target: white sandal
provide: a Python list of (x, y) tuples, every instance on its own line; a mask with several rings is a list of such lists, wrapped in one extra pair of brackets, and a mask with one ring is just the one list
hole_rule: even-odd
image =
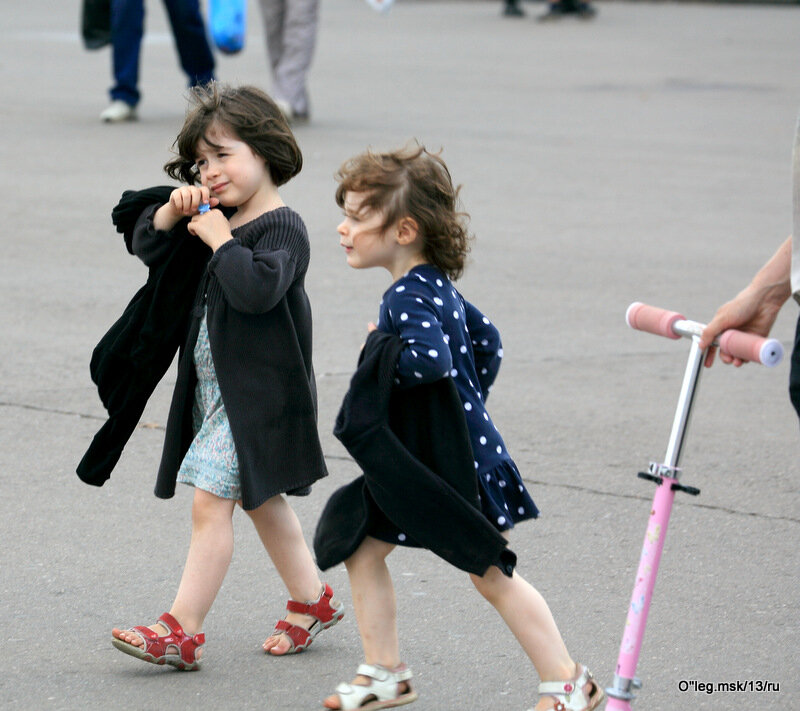
[[(415, 701), (418, 696), (408, 683), (412, 677), (411, 669), (404, 667), (394, 671), (378, 665), (361, 664), (356, 671), (358, 675), (367, 677), (372, 680), (369, 686), (345, 683), (339, 684), (336, 688), (336, 693), (339, 697), (341, 711), (368, 711), (398, 707)], [(406, 692), (400, 693), (400, 685), (405, 682), (407, 688)]]
[[(538, 690), (540, 695), (553, 697), (555, 700), (554, 711), (591, 711), (598, 708), (605, 698), (605, 694), (588, 669), (578, 665), (579, 674), (575, 679), (567, 681), (544, 682), (539, 685)], [(587, 683), (591, 683), (593, 688), (588, 697), (584, 694), (583, 688)]]

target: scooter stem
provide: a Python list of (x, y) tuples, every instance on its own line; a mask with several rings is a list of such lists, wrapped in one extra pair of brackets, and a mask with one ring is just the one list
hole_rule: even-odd
[(690, 417), (706, 353), (699, 348), (699, 336), (693, 336), (691, 346), (665, 458), (662, 464), (651, 463), (648, 478), (658, 483), (654, 497), (620, 649), (613, 686), (607, 689), (609, 700), (606, 707), (607, 711), (631, 711), (630, 702), (636, 697), (631, 690), (641, 688), (641, 683), (635, 675), (641, 649), (646, 623), (675, 494), (680, 487), (678, 482), (680, 471), (678, 467), (682, 453)]

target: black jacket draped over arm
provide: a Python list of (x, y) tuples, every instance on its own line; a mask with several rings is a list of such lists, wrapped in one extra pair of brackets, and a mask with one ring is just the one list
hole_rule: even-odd
[[(148, 400), (171, 364), (179, 348), (185, 340), (196, 291), (212, 251), (199, 240), (191, 236), (185, 229), (186, 221), (182, 221), (175, 230), (173, 247), (165, 259), (150, 267), (146, 284), (137, 292), (120, 317), (111, 327), (94, 349), (90, 363), (90, 374), (109, 416), (107, 421), (96, 434), (77, 468), (78, 477), (87, 484), (101, 486), (109, 477), (137, 425)], [(118, 232), (123, 233), (127, 250), (132, 253), (132, 233), (137, 220), (143, 210), (153, 204), (167, 202), (174, 187), (162, 186), (138, 191), (126, 191), (111, 214)]]
[(394, 370), (403, 342), (396, 336), (376, 331), (369, 335), (336, 422), (335, 432), (365, 474), (335, 492), (326, 504), (315, 533), (314, 546), (318, 564), (324, 570), (349, 558), (367, 535), (386, 519), (416, 542), (465, 572), (483, 575), (492, 564), (511, 576), (517, 558), (507, 547), (507, 541), (481, 513), (472, 452), (461, 401), (450, 377), (408, 389), (395, 388)]

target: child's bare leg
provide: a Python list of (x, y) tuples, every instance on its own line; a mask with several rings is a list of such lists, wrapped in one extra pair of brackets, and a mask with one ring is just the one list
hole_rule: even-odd
[[(366, 663), (393, 669), (400, 665), (395, 592), (385, 559), (395, 546), (368, 536), (354, 554), (345, 563), (349, 576), (354, 610), (357, 621)], [(325, 699), (324, 706), (331, 709), (340, 709), (339, 696), (334, 694)], [(353, 683), (368, 685), (372, 680), (357, 675)]]
[(386, 559), (395, 546), (368, 536), (353, 555), (345, 563), (349, 577), (354, 609), (365, 655), (365, 663), (376, 664), (392, 669), (400, 663), (395, 591)]
[[(252, 520), (261, 540), (292, 599), (302, 602), (316, 599), (320, 593), (322, 586), (315, 563), (304, 537), (300, 523), (293, 509), (281, 494), (269, 499), (258, 508), (247, 512)], [(290, 647), (290, 641), (285, 634), (270, 636), (263, 644), (264, 650), (277, 655), (285, 653)], [(315, 620), (312, 616), (289, 612), (285, 618), (288, 622), (308, 629)]]
[[(179, 622), (186, 633), (192, 635), (200, 632), (205, 618), (218, 593), (231, 561), (233, 549), (233, 537), (232, 514), (235, 504), (233, 500), (222, 499), (201, 489), (195, 489), (192, 510), (192, 535), (180, 585), (170, 612)], [(112, 635), (134, 646), (143, 646), (143, 641), (139, 635), (115, 628)], [(158, 623), (150, 627), (160, 635), (166, 635), (168, 630)]]
[[(502, 573), (496, 566), (491, 566), (483, 577), (470, 574), (470, 579), (481, 594), (495, 607), (535, 666), (541, 681), (569, 680), (575, 676), (577, 669), (567, 650), (548, 605), (539, 592), (515, 572), (510, 578)], [(543, 697), (536, 707), (537, 711), (553, 708), (553, 697)], [(584, 690), (587, 694), (593, 689), (589, 683)]]

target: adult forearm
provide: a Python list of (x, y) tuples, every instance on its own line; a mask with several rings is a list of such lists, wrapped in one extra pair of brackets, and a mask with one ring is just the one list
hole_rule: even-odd
[(782, 304), (791, 296), (791, 269), (792, 247), (792, 239), (790, 235), (768, 261), (756, 274), (751, 282), (751, 288), (762, 293), (770, 300)]

